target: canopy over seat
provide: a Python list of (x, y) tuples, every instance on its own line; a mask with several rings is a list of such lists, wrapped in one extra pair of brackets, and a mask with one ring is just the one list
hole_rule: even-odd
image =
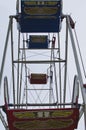
[(62, 7), (62, 0), (35, 0), (21, 0), (21, 11), (19, 18), (19, 29), (22, 33), (27, 32), (59, 32), (61, 27), (61, 23)]

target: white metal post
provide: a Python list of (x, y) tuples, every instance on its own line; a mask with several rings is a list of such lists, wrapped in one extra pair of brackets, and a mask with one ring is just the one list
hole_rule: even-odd
[(9, 36), (11, 28), (11, 20), (9, 20), (8, 29), (5, 43), (4, 51), (2, 60), (1, 64), (0, 77), (0, 89), (1, 87), (2, 79), (4, 66), (5, 62), (6, 55), (7, 51), (8, 44)]
[(81, 91), (83, 99), (84, 106), (84, 110), (85, 124), (85, 130), (86, 130), (86, 97), (85, 88), (83, 86), (83, 81), (81, 71), (79, 62), (77, 53), (75, 45), (74, 37), (73, 36), (72, 29), (70, 25), (70, 22), (68, 14), (66, 17), (67, 18), (67, 22), (70, 36), (71, 40), (72, 47), (75, 60), (77, 70), (78, 76), (80, 83)]

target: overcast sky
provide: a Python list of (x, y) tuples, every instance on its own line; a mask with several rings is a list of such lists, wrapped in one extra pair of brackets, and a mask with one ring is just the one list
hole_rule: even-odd
[[(63, 13), (66, 14), (71, 14), (72, 18), (73, 16), (74, 21), (76, 21), (76, 29), (80, 45), (82, 55), (85, 67), (86, 69), (86, 0), (63, 0)], [(0, 54), (0, 60), (1, 62), (1, 58), (3, 51), (4, 43), (6, 35), (9, 18), (9, 15), (15, 15), (16, 11), (16, 0), (1, 0), (0, 3), (0, 51), (1, 49)], [(81, 127), (83, 130), (82, 122), (84, 121), (82, 121), (79, 126), (78, 129), (79, 130), (81, 130)], [(3, 129), (2, 125), (0, 121), (0, 130), (4, 130), (4, 127)]]

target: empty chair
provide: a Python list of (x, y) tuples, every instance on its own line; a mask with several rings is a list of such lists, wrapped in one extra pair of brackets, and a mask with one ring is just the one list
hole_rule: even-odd
[(21, 11), (19, 15), (19, 26), (20, 24), (19, 30), (24, 33), (25, 32), (59, 32), (60, 30), (61, 24), (62, 8), (62, 0), (54, 0), (56, 1), (51, 0), (47, 1), (48, 0), (32, 0), (34, 1), (28, 0), (21, 0)]
[(33, 84), (46, 84), (47, 82), (47, 75), (45, 74), (36, 73), (32, 73), (30, 74), (32, 75), (28, 76), (30, 80), (30, 83)]
[(7, 111), (9, 130), (30, 130), (28, 129), (33, 130), (73, 130), (77, 128), (77, 125), (79, 117), (79, 109), (77, 108), (66, 108), (64, 109), (36, 109), (32, 110), (22, 109), (18, 110), (14, 109), (13, 110), (9, 109)]
[(31, 35), (28, 43), (28, 48), (33, 49), (47, 49), (49, 44), (48, 36), (43, 36), (35, 35)]

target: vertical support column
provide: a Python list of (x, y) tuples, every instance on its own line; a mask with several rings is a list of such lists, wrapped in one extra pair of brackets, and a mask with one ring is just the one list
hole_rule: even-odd
[(13, 102), (15, 106), (15, 86), (14, 73), (14, 63), (13, 62), (14, 58), (14, 54), (13, 41), (13, 18), (14, 17), (10, 16), (11, 24), (11, 54), (12, 66), (12, 74), (13, 86)]
[[(25, 79), (26, 91), (26, 106), (27, 108), (28, 99), (27, 86), (27, 67), (25, 62), (25, 75), (26, 75)], [(23, 34), (23, 42), (24, 54), (24, 59), (26, 62), (26, 58), (25, 47), (25, 41), (24, 43), (25, 39)]]
[[(19, 64), (18, 62), (17, 68), (17, 103), (18, 105), (20, 101), (19, 100), (20, 94), (19, 93), (20, 89), (19, 91), (20, 87), (19, 89)], [(20, 48), (20, 31), (18, 34), (18, 61), (19, 61)]]
[(65, 62), (66, 60), (65, 64), (64, 77), (64, 86), (63, 99), (63, 103), (65, 103), (66, 97), (66, 88), (67, 76), (67, 63), (68, 51), (68, 30), (67, 19), (66, 21), (66, 40), (65, 44), (66, 42), (65, 49)]
[[(49, 103), (53, 102), (52, 101), (51, 95), (52, 87), (52, 83), (51, 78), (50, 76), (50, 81), (49, 88), (50, 89), (49, 92)], [(52, 71), (52, 63), (50, 63), (50, 75), (51, 77), (52, 75), (51, 76)], [(51, 56), (50, 60), (52, 60), (52, 47), (51, 50)]]
[[(60, 103), (62, 103), (62, 91), (61, 78), (61, 62), (59, 62), (59, 84), (60, 96)], [(61, 57), (60, 54), (60, 36), (58, 32), (58, 42), (59, 54), (59, 61)]]

